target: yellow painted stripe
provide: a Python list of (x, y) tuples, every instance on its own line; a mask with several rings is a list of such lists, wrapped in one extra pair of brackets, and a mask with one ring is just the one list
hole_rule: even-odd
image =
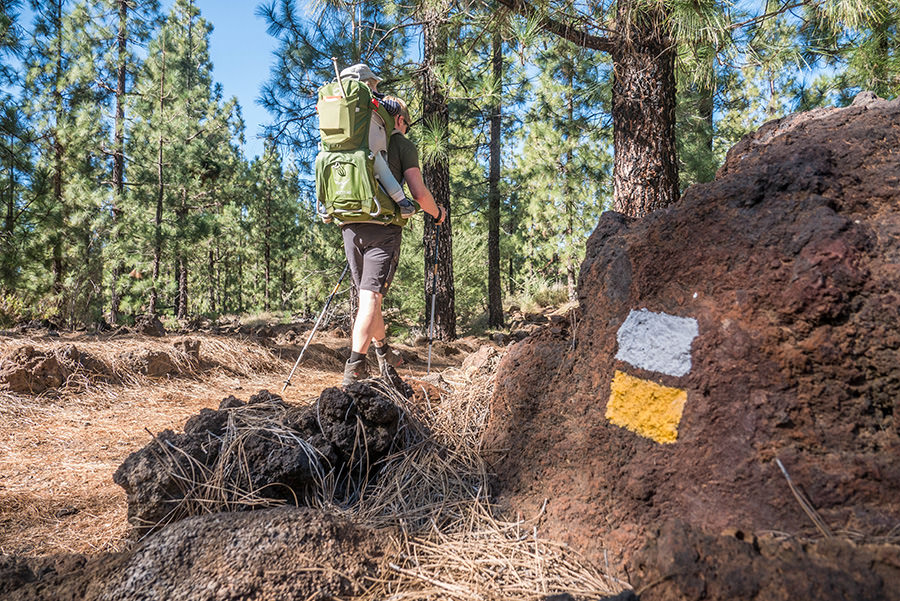
[(620, 371), (616, 371), (611, 386), (611, 392), (607, 407), (606, 416), (610, 423), (624, 428), (660, 443), (674, 443), (677, 439), (679, 425), (688, 393), (684, 390), (660, 385), (653, 382), (634, 377)]

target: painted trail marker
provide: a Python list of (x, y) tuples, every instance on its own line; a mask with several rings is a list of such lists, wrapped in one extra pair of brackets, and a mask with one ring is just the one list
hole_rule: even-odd
[[(691, 369), (691, 344), (700, 331), (696, 319), (651, 312), (646, 309), (631, 311), (617, 333), (618, 350), (616, 358), (637, 368), (676, 377), (687, 375)], [(660, 443), (673, 443), (677, 440), (678, 429), (688, 394), (684, 389), (664, 386), (646, 379), (639, 378), (617, 370), (614, 376), (607, 405), (606, 418), (612, 423)]]
[(618, 351), (615, 357), (641, 369), (678, 377), (688, 374), (691, 368), (690, 346), (693, 340), (698, 334), (698, 325), (696, 319), (651, 312), (645, 308), (638, 311), (632, 310), (617, 332)]

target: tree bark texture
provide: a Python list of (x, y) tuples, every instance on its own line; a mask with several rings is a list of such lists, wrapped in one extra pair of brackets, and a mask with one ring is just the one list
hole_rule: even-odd
[[(456, 338), (455, 294), (453, 275), (451, 211), (449, 185), (449, 161), (446, 154), (423, 163), (423, 177), (437, 204), (445, 208), (447, 217), (442, 226), (437, 226), (431, 217), (426, 217), (424, 230), (425, 266), (426, 325), (430, 324), (432, 294), (436, 292), (434, 319), (434, 338), (449, 342)], [(425, 18), (422, 87), (424, 120), (429, 128), (442, 128), (443, 132), (448, 129), (449, 113), (446, 96), (437, 79), (435, 69), (446, 55), (448, 42), (439, 8)]]
[(272, 216), (271, 211), (271, 187), (267, 185), (265, 212), (266, 217), (265, 232), (263, 237), (264, 253), (264, 311), (268, 312), (270, 309), (270, 290), (271, 278), (270, 274), (271, 256), (271, 245), (270, 241)]
[[(112, 211), (113, 223), (111, 238), (114, 244), (117, 237), (117, 230), (124, 194), (124, 114), (126, 74), (127, 44), (127, 22), (128, 0), (118, 0), (117, 65), (116, 104), (114, 145), (113, 178), (115, 189)], [(116, 325), (118, 321), (120, 300), (118, 286), (118, 281), (124, 269), (122, 261), (117, 260), (112, 272), (110, 308), (110, 325)]]
[(499, 32), (494, 34), (492, 45), (492, 68), (496, 93), (492, 99), (490, 129), (490, 152), (488, 224), (488, 326), (499, 327), (504, 324), (502, 302), (500, 256), (500, 191), (501, 113), (503, 63), (502, 42)]
[(183, 228), (186, 220), (188, 211), (187, 204), (187, 190), (183, 188), (181, 192), (181, 204), (176, 213), (176, 250), (175, 254), (176, 260), (176, 274), (177, 292), (176, 315), (179, 320), (186, 319), (188, 315), (188, 263), (186, 259), (185, 252), (180, 242), (186, 238), (183, 232)]
[[(15, 192), (17, 184), (15, 174), (15, 157), (10, 157), (7, 169), (7, 183), (6, 207), (4, 223), (4, 231), (2, 241), (2, 270), (0, 277), (4, 286), (11, 290), (14, 284), (16, 267), (14, 257), (15, 202), (16, 196)], [(13, 149), (14, 140), (12, 135), (9, 135), (9, 149)]]
[[(152, 285), (148, 311), (150, 315), (158, 315), (159, 282), (162, 257), (162, 223), (164, 203), (164, 169), (163, 154), (164, 140), (161, 127), (157, 142), (158, 146), (157, 153), (157, 187), (156, 208), (154, 222), (154, 249), (152, 275)], [(163, 37), (161, 49), (161, 67), (160, 84), (158, 101), (160, 120), (162, 120), (164, 112), (165, 88), (166, 50), (165, 37)]]
[(53, 259), (54, 289), (57, 293), (62, 291), (65, 266), (64, 267), (63, 246), (64, 232), (67, 228), (67, 216), (68, 210), (63, 197), (63, 161), (64, 149), (61, 137), (61, 123), (64, 117), (63, 97), (61, 91), (63, 79), (63, 55), (62, 40), (63, 32), (62, 19), (63, 15), (62, 2), (58, 0), (54, 5), (54, 14), (56, 31), (55, 88), (53, 93), (55, 116), (55, 125), (51, 136), (54, 152), (53, 187), (53, 196), (60, 212), (58, 230), (54, 235), (53, 250)]
[(612, 115), (614, 134), (614, 209), (632, 217), (639, 217), (675, 202), (678, 198), (678, 175), (675, 136), (675, 116), (676, 94), (674, 44), (666, 34), (665, 13), (659, 7), (640, 14), (632, 10), (630, 1), (618, 4), (620, 32), (611, 52), (614, 69)]

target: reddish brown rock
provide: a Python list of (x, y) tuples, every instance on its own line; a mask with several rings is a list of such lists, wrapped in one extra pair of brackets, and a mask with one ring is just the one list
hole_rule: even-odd
[[(520, 511), (536, 510), (548, 499), (544, 533), (564, 540), (599, 560), (607, 548), (614, 557), (630, 556), (649, 532), (673, 516), (713, 533), (734, 525), (752, 531), (815, 532), (774, 461), (778, 457), (830, 527), (876, 535), (888, 533), (900, 520), (900, 425), (895, 415), (900, 404), (900, 157), (900, 103), (875, 100), (845, 108), (815, 111), (768, 124), (733, 148), (714, 182), (689, 188), (680, 203), (636, 221), (612, 212), (604, 214), (589, 241), (580, 273), (578, 331), (562, 323), (543, 329), (511, 348), (499, 367), (489, 437), (499, 499)], [(641, 370), (616, 360), (618, 330), (631, 310), (643, 309), (697, 320), (700, 330), (691, 347), (692, 370), (681, 378)], [(615, 370), (688, 391), (676, 443), (663, 445), (608, 422), (606, 412)]]
[(758, 538), (737, 530), (717, 535), (706, 534), (674, 519), (652, 534), (644, 548), (637, 554), (629, 572), (642, 601), (682, 601), (686, 599), (719, 599), (731, 601), (793, 601), (799, 599), (813, 599), (817, 601), (876, 600), (900, 599), (900, 546), (880, 544), (858, 544), (849, 540), (837, 538), (806, 542), (770, 536)]
[(162, 377), (179, 373), (178, 367), (175, 363), (171, 355), (163, 351), (146, 349), (141, 349), (120, 353), (117, 358), (128, 370), (152, 377)]
[(63, 385), (68, 373), (53, 352), (47, 353), (36, 349), (29, 345), (14, 350), (0, 360), (0, 389), (23, 394), (38, 394), (50, 389), (57, 388)]

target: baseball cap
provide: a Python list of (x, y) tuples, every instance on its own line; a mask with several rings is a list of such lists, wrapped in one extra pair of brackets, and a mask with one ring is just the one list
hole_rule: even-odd
[(359, 63), (341, 70), (340, 75), (341, 78), (347, 78), (356, 79), (360, 81), (374, 80), (379, 83), (383, 79), (379, 77), (365, 64)]

